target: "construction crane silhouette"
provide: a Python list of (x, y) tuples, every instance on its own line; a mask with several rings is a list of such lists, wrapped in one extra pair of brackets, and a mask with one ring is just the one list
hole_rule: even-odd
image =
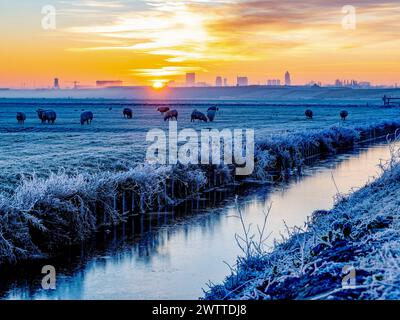
[(78, 81), (67, 81), (67, 83), (73, 83), (73, 89), (77, 89), (79, 84), (81, 83)]

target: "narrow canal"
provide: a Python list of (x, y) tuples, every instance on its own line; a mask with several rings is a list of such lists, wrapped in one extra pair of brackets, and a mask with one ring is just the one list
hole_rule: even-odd
[[(222, 190), (218, 192), (209, 194), (172, 212), (158, 212), (133, 219), (120, 228), (111, 231), (107, 234), (98, 234), (97, 238), (81, 247), (67, 252), (64, 258), (23, 266), (6, 271), (0, 271), (0, 296), (4, 299), (196, 299), (203, 295), (202, 290), (210, 280), (215, 283), (221, 282), (230, 271), (224, 261), (233, 265), (240, 251), (234, 239), (235, 233), (242, 233), (241, 225), (237, 215), (234, 198), (235, 192)], [(389, 159), (389, 148), (385, 143), (372, 146), (359, 148), (351, 152), (324, 159), (307, 169), (303, 177), (272, 185), (238, 191), (238, 204), (242, 210), (246, 224), (252, 224), (254, 232), (257, 224), (261, 224), (264, 217), (263, 213), (272, 205), (268, 221), (268, 232), (272, 232), (269, 242), (285, 233), (284, 221), (288, 226), (303, 225), (307, 218), (314, 210), (331, 208), (338, 188), (341, 193), (348, 193), (354, 188), (360, 187), (379, 174), (378, 165), (381, 159)], [(40, 272), (42, 264), (53, 264), (57, 271), (57, 290), (46, 291), (41, 288), (41, 276)]]

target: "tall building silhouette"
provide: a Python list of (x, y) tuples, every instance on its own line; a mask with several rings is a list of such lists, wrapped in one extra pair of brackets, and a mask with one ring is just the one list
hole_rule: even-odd
[(195, 86), (196, 82), (196, 77), (195, 73), (186, 73), (186, 86)]
[(59, 89), (60, 88), (59, 84), (59, 80), (60, 79), (56, 78), (54, 80), (53, 88), (55, 89)]
[(291, 77), (289, 72), (287, 71), (285, 74), (285, 85), (287, 86), (291, 86)]
[(239, 76), (237, 78), (237, 86), (248, 86), (248, 78), (244, 76), (245, 77)]
[(222, 77), (220, 76), (218, 76), (216, 77), (215, 86), (220, 87), (222, 86)]

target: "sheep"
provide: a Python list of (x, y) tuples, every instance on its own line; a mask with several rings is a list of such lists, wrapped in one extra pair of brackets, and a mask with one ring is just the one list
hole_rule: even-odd
[(171, 120), (175, 119), (177, 122), (178, 116), (178, 111), (176, 110), (170, 110), (166, 112), (164, 116), (164, 121)]
[(219, 111), (219, 108), (215, 106), (211, 106), (213, 107), (209, 107), (207, 111), (213, 110), (214, 111)]
[(207, 111), (207, 116), (210, 122), (212, 122), (215, 118), (216, 112), (219, 111), (219, 108), (215, 106), (211, 106), (213, 107), (209, 107)]
[(26, 116), (24, 112), (17, 112), (16, 118), (18, 122), (18, 124), (24, 124), (25, 119), (26, 121)]
[(93, 113), (90, 111), (86, 111), (82, 113), (80, 119), (81, 125), (82, 125), (86, 122), (88, 124), (90, 124), (92, 122), (93, 118)]
[(156, 110), (160, 112), (162, 114), (163, 114), (169, 111), (170, 109), (170, 108), (165, 106), (161, 106), (156, 109)]
[(133, 118), (133, 112), (131, 108), (124, 108), (123, 113), (124, 118), (131, 119)]
[(196, 109), (192, 112), (191, 117), (191, 122), (195, 122), (193, 121), (198, 120), (206, 122), (208, 121), (206, 115), (201, 112)]
[(55, 121), (57, 116), (55, 111), (51, 110), (36, 109), (39, 118), (43, 124), (44, 123), (46, 122), (54, 124)]
[(340, 112), (340, 116), (343, 121), (345, 121), (348, 116), (348, 111), (344, 110), (343, 110)]
[(308, 110), (305, 111), (305, 116), (306, 114), (307, 119), (313, 119), (313, 111), (308, 109)]
[(207, 117), (211, 123), (214, 119), (216, 114), (216, 110), (213, 109), (209, 109), (207, 112)]

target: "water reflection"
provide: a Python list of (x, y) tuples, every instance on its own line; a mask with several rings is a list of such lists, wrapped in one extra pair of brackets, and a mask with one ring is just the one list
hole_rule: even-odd
[[(268, 223), (268, 230), (272, 232), (273, 238), (277, 238), (284, 229), (284, 221), (290, 226), (301, 225), (315, 209), (328, 209), (332, 206), (336, 188), (332, 180), (333, 175), (337, 186), (342, 193), (347, 193), (354, 187), (360, 187), (369, 179), (379, 173), (377, 166), (380, 160), (389, 158), (388, 146), (379, 145), (367, 149), (363, 149), (320, 162), (318, 166), (308, 169), (304, 177), (272, 186), (266, 186), (257, 189), (223, 190), (186, 203), (172, 212), (156, 212), (143, 216), (136, 216), (119, 228), (115, 228), (108, 233), (98, 234), (95, 238), (78, 248), (74, 248), (65, 253), (64, 258), (30, 264), (2, 271), (0, 289), (2, 297), (8, 299), (195, 299), (202, 295), (202, 289), (208, 281), (219, 282), (230, 272), (223, 261), (233, 264), (240, 251), (234, 240), (234, 234), (241, 232), (240, 221), (233, 217), (236, 213), (233, 198), (235, 193), (240, 193), (239, 202), (246, 222), (254, 225), (262, 223), (264, 210), (272, 203), (272, 207)], [(41, 290), (41, 267), (45, 264), (53, 264), (57, 270), (57, 289), (52, 291)]]

